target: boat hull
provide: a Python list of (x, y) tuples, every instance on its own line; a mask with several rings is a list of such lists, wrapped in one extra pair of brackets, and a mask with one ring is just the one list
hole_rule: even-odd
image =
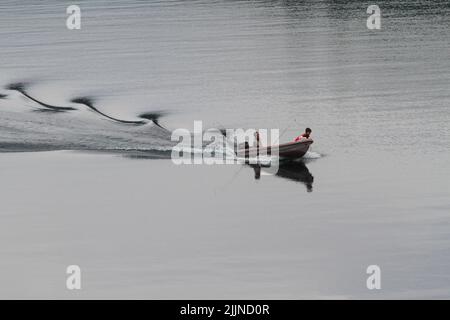
[(278, 157), (285, 159), (297, 159), (302, 157), (306, 154), (309, 149), (310, 145), (313, 143), (313, 139), (304, 139), (297, 142), (293, 142), (277, 145), (279, 146), (260, 147), (242, 148), (238, 150), (237, 155), (241, 157), (251, 158), (259, 156), (266, 156), (276, 155), (276, 148), (278, 148)]

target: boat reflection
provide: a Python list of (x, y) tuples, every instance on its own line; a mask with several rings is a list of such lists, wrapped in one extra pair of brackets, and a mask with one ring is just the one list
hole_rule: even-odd
[[(313, 192), (313, 184), (314, 178), (304, 162), (299, 161), (297, 162), (287, 162), (279, 164), (279, 168), (275, 176), (302, 183), (306, 186), (307, 192)], [(255, 179), (258, 180), (261, 178), (261, 173), (265, 170), (264, 166), (251, 164), (253, 165), (249, 165), (254, 169)]]

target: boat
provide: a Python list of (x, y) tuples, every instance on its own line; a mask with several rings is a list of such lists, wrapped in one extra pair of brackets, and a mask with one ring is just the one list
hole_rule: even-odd
[[(248, 144), (242, 145), (238, 148), (237, 153), (239, 157), (251, 158), (263, 155), (264, 156), (272, 156), (272, 149), (278, 148), (278, 156), (283, 159), (289, 159), (291, 160), (300, 158), (304, 156), (308, 150), (310, 146), (314, 141), (310, 138), (307, 139), (302, 139), (299, 141), (286, 143), (274, 146), (261, 147), (249, 147)], [(273, 155), (276, 155), (276, 150)]]

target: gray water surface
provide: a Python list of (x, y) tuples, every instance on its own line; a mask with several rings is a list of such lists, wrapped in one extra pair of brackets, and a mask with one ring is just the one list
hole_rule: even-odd
[[(367, 30), (367, 1), (78, 1), (82, 11), (82, 30), (68, 30), (65, 26), (69, 1), (5, 1), (0, 2), (0, 86), (27, 81), (26, 93), (47, 104), (75, 107), (69, 112), (41, 112), (46, 109), (15, 91), (0, 89), (0, 129), (0, 298), (13, 298), (450, 298), (450, 267), (450, 109), (450, 6), (448, 1), (376, 1), (382, 12), (382, 30)], [(140, 126), (116, 123), (70, 100), (82, 96), (92, 97), (98, 110), (122, 120), (137, 120), (142, 112), (161, 112), (160, 124), (171, 131), (178, 128), (192, 129), (194, 120), (202, 120), (205, 128), (279, 128), (282, 142), (290, 141), (307, 127), (312, 127), (314, 142), (309, 159), (257, 180), (251, 167), (238, 165), (176, 166), (167, 158), (171, 148), (170, 133), (150, 123)], [(83, 271), (83, 290), (74, 292), (65, 289), (66, 266), (78, 263)], [(366, 266), (378, 264), (382, 271), (382, 290), (366, 289)]]

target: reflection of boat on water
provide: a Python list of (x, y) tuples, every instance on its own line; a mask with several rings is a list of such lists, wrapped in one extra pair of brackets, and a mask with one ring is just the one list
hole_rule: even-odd
[[(276, 176), (305, 184), (308, 192), (312, 192), (313, 188), (312, 186), (313, 184), (314, 178), (307, 167), (304, 162), (300, 161), (294, 162), (291, 161), (289, 162), (280, 163)], [(254, 169), (255, 175), (255, 179), (259, 180), (261, 175), (261, 171), (264, 171), (264, 167), (260, 165), (249, 165)]]
[(290, 162), (280, 165), (279, 169), (276, 175), (280, 177), (295, 181), (305, 183), (308, 192), (312, 192), (312, 186), (314, 179), (313, 175), (310, 172), (306, 165), (302, 162)]
[(277, 155), (272, 153), (272, 149), (277, 148), (278, 156), (283, 159), (297, 159), (302, 157), (305, 155), (313, 141), (312, 139), (303, 139), (299, 141), (281, 144), (277, 146), (259, 147), (249, 147), (247, 143), (243, 145), (237, 150), (237, 154), (242, 157), (256, 157), (260, 155)]

